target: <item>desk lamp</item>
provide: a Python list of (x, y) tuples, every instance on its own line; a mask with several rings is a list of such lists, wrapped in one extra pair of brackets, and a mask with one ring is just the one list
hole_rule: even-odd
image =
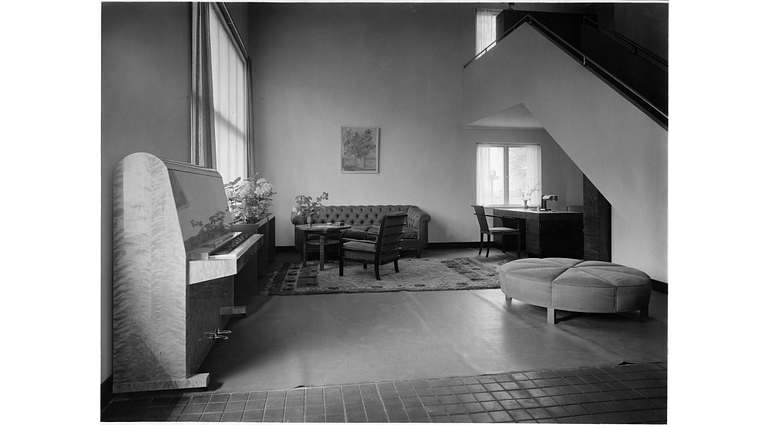
[(542, 197), (542, 202), (540, 210), (543, 211), (550, 211), (547, 207), (547, 201), (558, 201), (558, 196), (556, 195), (545, 195), (543, 196)]

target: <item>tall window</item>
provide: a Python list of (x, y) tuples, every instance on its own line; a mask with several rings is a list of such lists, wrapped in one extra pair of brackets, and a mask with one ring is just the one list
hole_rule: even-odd
[(492, 48), (493, 46), (489, 47), (493, 42), (495, 46), (496, 34), (496, 16), (502, 11), (498, 9), (478, 9), (476, 15), (476, 54), (478, 54), (487, 47)]
[(530, 197), (529, 206), (539, 206), (541, 199), (541, 150), (540, 145), (482, 144), (477, 144), (477, 155), (476, 202), (481, 205), (488, 206), (522, 206), (524, 198)]
[(247, 178), (248, 141), (247, 132), (248, 109), (247, 92), (247, 64), (245, 56), (227, 26), (219, 9), (210, 2), (210, 29), (212, 89), (214, 111), (215, 145), (215, 168), (222, 176), (224, 182), (229, 182), (238, 177)]

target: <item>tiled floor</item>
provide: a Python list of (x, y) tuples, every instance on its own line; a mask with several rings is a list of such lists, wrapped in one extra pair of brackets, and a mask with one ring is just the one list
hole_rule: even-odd
[(151, 395), (144, 394), (116, 395), (102, 414), (102, 421), (289, 422), (513, 422), (602, 423), (667, 423), (667, 363), (650, 363), (489, 375), (468, 377), (371, 383), (224, 394), (204, 392)]

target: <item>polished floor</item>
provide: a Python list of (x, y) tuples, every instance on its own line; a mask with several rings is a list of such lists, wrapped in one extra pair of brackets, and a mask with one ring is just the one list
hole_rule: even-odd
[[(500, 290), (490, 290), (287, 296), (260, 297), (255, 288), (241, 293), (236, 303), (247, 306), (248, 315), (229, 320), (230, 340), (218, 341), (199, 371), (211, 373), (211, 383), (206, 392), (116, 396), (104, 413), (103, 420), (151, 420), (359, 422), (537, 421), (623, 423), (664, 422), (666, 418), (667, 295), (653, 292), (648, 323), (639, 320), (639, 313), (609, 314), (562, 313), (556, 326), (546, 324), (546, 309), (515, 302), (507, 307)], [(425, 251), (424, 257), (470, 256), (494, 266), (515, 256), (491, 249), (491, 257), (478, 256), (475, 249)], [(281, 254), (277, 261), (296, 260), (296, 254)]]

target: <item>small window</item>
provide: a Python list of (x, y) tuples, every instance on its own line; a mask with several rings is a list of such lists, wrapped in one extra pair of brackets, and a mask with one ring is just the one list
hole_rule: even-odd
[(496, 36), (496, 17), (501, 11), (501, 9), (478, 9), (476, 15), (476, 54), (480, 54), (487, 47), (489, 51), (495, 44)]
[(481, 205), (488, 206), (524, 206), (524, 200), (528, 199), (528, 206), (535, 207), (540, 206), (541, 192), (541, 145), (477, 144), (477, 157), (476, 202)]

